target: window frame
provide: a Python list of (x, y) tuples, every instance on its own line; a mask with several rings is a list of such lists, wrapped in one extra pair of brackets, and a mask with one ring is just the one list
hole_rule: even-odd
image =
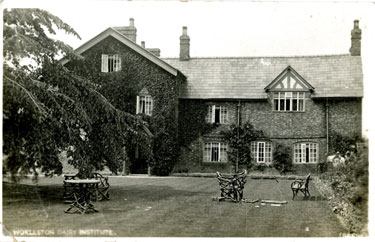
[(101, 72), (105, 73), (109, 73), (121, 71), (121, 66), (122, 66), (121, 62), (121, 58), (119, 54), (102, 54), (101, 63)]
[[(273, 146), (271, 141), (263, 140), (261, 141), (252, 141), (250, 144), (250, 150), (252, 158), (258, 163), (271, 164), (273, 161)], [(260, 154), (261, 146), (263, 146), (262, 149), (262, 156), (258, 155)], [(262, 159), (259, 158), (262, 157)]]
[(317, 164), (319, 161), (319, 145), (317, 142), (305, 141), (307, 142), (302, 142), (294, 143), (293, 148), (293, 164)]
[[(230, 123), (229, 122), (229, 114), (228, 107), (224, 105), (208, 105), (208, 111), (206, 117), (206, 123), (226, 124)], [(217, 123), (216, 116), (218, 111), (219, 118)]]
[[(306, 94), (306, 92), (300, 91), (280, 91), (276, 92), (273, 92), (272, 110), (275, 112), (305, 112)], [(296, 110), (294, 110), (293, 105), (296, 101)], [(289, 110), (287, 110), (287, 106), (289, 106)], [(301, 108), (302, 106), (302, 110), (300, 110)], [(280, 107), (282, 106), (283, 108)]]
[(144, 114), (150, 116), (152, 116), (153, 110), (153, 100), (152, 96), (147, 94), (148, 95), (137, 95), (136, 104), (136, 114)]
[[(228, 144), (220, 141), (207, 141), (209, 142), (204, 142), (203, 147), (203, 162), (208, 163), (227, 163), (228, 161), (228, 153), (227, 155), (228, 149)], [(217, 149), (217, 159), (213, 159), (214, 152), (213, 148)]]

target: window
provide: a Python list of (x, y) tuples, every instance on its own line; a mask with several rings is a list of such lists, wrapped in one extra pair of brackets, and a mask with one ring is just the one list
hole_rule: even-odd
[(102, 54), (102, 62), (101, 71), (104, 72), (113, 72), (120, 71), (121, 69), (121, 59), (119, 55), (118, 54), (112, 55), (110, 55)]
[(150, 116), (152, 115), (153, 105), (153, 101), (151, 96), (149, 95), (146, 95), (142, 96), (137, 96), (137, 103), (136, 110), (136, 114), (145, 114)]
[(318, 159), (318, 144), (316, 143), (298, 143), (294, 145), (294, 162), (297, 163), (317, 163)]
[(272, 161), (272, 146), (271, 142), (267, 141), (259, 141), (255, 142), (251, 142), (251, 154), (254, 159), (257, 163), (271, 163)]
[(276, 92), (275, 91), (273, 101), (274, 99), (274, 111), (296, 111), (303, 112), (305, 108), (304, 106), (305, 98), (305, 93), (303, 92)]
[(209, 106), (208, 109), (209, 109), (206, 117), (206, 122), (209, 123), (228, 123), (228, 111), (227, 107), (223, 106), (218, 106), (212, 105), (214, 106)]
[(204, 152), (204, 161), (207, 162), (227, 162), (227, 155), (228, 145), (224, 143), (218, 142), (207, 142), (209, 143), (205, 143)]

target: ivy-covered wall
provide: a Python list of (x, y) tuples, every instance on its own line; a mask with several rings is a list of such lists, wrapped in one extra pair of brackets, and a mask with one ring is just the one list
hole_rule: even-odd
[[(136, 110), (136, 95), (144, 88), (146, 87), (153, 99), (153, 115), (149, 119), (150, 129), (154, 136), (154, 145), (153, 149), (154, 155), (154, 159), (149, 162), (152, 174), (161, 175), (168, 175), (172, 169), (178, 153), (178, 142), (177, 138), (178, 126), (178, 99), (180, 83), (186, 79), (179, 71), (176, 77), (171, 74), (112, 37), (110, 36), (83, 53), (84, 59), (72, 61), (66, 64), (68, 68), (90, 80), (98, 86), (98, 91), (104, 95), (116, 108), (130, 113), (135, 114)], [(101, 72), (101, 54), (119, 54), (121, 59), (121, 71), (106, 73)], [(133, 157), (130, 153), (128, 157)]]
[[(179, 159), (173, 172), (211, 172), (220, 171), (231, 172), (233, 169), (231, 162), (225, 164), (203, 162), (204, 143), (208, 141), (218, 141), (222, 138), (221, 131), (229, 130), (230, 124), (236, 124), (238, 119), (238, 101), (180, 100), (179, 109), (179, 139), (181, 146)], [(318, 157), (319, 162), (325, 161), (327, 153), (328, 155), (326, 133), (326, 117), (325, 100), (319, 100), (308, 98), (305, 101), (305, 112), (292, 113), (276, 112), (272, 110), (272, 104), (270, 99), (245, 101), (241, 101), (240, 110), (240, 123), (249, 122), (253, 125), (256, 130), (262, 131), (265, 135), (261, 139), (270, 140), (274, 149), (278, 144), (286, 146), (290, 156), (293, 160), (293, 148), (295, 143), (302, 142), (312, 142), (317, 143), (319, 148)], [(344, 135), (361, 135), (361, 99), (329, 99), (329, 132), (334, 131)], [(225, 105), (228, 109), (229, 123), (211, 126), (205, 122), (205, 117), (208, 111), (209, 105)], [(293, 170), (298, 173), (303, 173), (316, 171), (316, 164), (293, 164)]]

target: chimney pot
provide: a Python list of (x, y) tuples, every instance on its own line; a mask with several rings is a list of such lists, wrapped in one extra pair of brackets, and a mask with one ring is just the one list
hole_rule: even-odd
[(141, 45), (144, 49), (145, 47), (145, 41), (141, 41)]
[(129, 21), (129, 26), (134, 27), (134, 18), (130, 18)]
[(185, 26), (183, 26), (183, 30), (182, 35), (185, 35), (183, 36), (187, 35), (187, 27)]

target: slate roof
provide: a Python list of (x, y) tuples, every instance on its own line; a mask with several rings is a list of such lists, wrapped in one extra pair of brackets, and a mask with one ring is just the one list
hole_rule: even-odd
[(315, 88), (312, 94), (312, 98), (331, 97), (363, 97), (363, 83), (362, 64), (360, 56), (340, 55), (328, 55), (326, 56), (305, 56), (283, 57), (220, 57), (192, 58), (187, 61), (181, 61), (177, 58), (163, 58), (163, 60), (182, 72), (187, 77), (187, 81), (183, 84), (180, 98), (193, 99), (259, 99), (268, 98), (264, 88), (274, 80), (287, 66), (291, 66), (295, 70), (311, 85)]

